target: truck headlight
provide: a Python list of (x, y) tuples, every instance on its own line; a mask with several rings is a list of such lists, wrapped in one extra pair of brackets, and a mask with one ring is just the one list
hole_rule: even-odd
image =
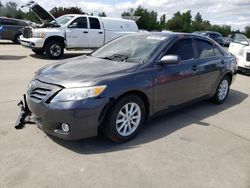
[(32, 35), (33, 38), (44, 38), (45, 36), (45, 32), (33, 32)]
[(98, 96), (105, 90), (106, 86), (104, 85), (102, 86), (85, 87), (81, 88), (66, 88), (60, 91), (51, 101), (52, 103), (55, 102), (60, 102), (75, 101)]

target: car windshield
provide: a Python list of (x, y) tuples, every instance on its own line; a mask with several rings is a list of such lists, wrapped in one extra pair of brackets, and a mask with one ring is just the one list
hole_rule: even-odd
[(74, 17), (72, 16), (62, 16), (56, 19), (56, 23), (61, 26), (64, 25)]
[(90, 54), (94, 57), (106, 59), (116, 61), (126, 62), (141, 63), (146, 63), (152, 55), (153, 51), (167, 38), (166, 36), (152, 35), (140, 35), (137, 34), (133, 35), (128, 35), (124, 37), (119, 38), (105, 45), (94, 52), (95, 53)]

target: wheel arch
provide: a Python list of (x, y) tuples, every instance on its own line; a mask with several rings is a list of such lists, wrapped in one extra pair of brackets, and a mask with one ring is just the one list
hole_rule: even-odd
[(64, 48), (65, 48), (65, 39), (63, 37), (59, 36), (51, 36), (47, 38), (44, 43), (44, 47), (48, 42), (55, 40), (53, 41), (58, 41), (62, 43)]
[(142, 99), (145, 105), (146, 113), (146, 119), (148, 119), (150, 115), (150, 104), (149, 97), (143, 92), (139, 90), (131, 90), (124, 92), (120, 94), (120, 95), (115, 98), (110, 98), (110, 101), (106, 104), (101, 113), (99, 117), (100, 127), (102, 126), (102, 123), (106, 116), (109, 110), (112, 109), (113, 106), (116, 102), (117, 101), (126, 96), (131, 95), (136, 95)]

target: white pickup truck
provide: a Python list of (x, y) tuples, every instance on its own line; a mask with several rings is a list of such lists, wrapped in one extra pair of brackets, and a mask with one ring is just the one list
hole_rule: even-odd
[(135, 22), (131, 20), (120, 19), (116, 18), (99, 17), (86, 15), (76, 14), (70, 14), (62, 16), (56, 19), (48, 12), (35, 2), (29, 2), (26, 6), (30, 8), (39, 18), (44, 24), (39, 28), (33, 28), (27, 27), (23, 29), (23, 34), (20, 38), (21, 44), (25, 47), (31, 48), (34, 53), (38, 54), (42, 54), (46, 53), (46, 55), (53, 59), (57, 59), (62, 57), (65, 49), (69, 50), (72, 49), (93, 49), (97, 48), (114, 39), (127, 34), (134, 33), (139, 31), (137, 26)]

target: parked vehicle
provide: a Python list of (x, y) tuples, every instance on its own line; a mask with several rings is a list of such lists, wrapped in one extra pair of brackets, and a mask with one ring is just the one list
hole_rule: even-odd
[(227, 36), (229, 37), (224, 37), (223, 40), (223, 46), (225, 47), (229, 47), (230, 43), (234, 40), (231, 38), (231, 35)]
[(248, 38), (242, 34), (238, 33), (236, 33), (232, 35), (232, 39), (233, 39), (231, 43), (230, 44), (228, 51), (233, 54), (237, 57), (238, 69), (243, 72), (246, 73), (250, 73), (250, 42)]
[[(234, 81), (237, 67), (235, 56), (227, 52), (221, 47), (206, 37), (191, 34), (177, 33), (139, 33), (121, 37), (105, 45), (89, 55), (59, 62), (45, 67), (39, 70), (29, 85), (27, 93), (24, 112), (35, 114), (35, 121), (40, 128), (48, 134), (67, 140), (80, 139), (97, 135), (98, 130), (102, 130), (110, 139), (116, 142), (124, 142), (133, 138), (148, 118), (157, 113), (167, 110), (172, 110), (195, 101), (206, 99), (212, 99), (215, 103), (220, 104), (224, 102), (228, 96), (230, 85)], [(24, 115), (21, 120), (17, 120), (17, 129), (23, 123)]]
[(209, 31), (201, 31), (197, 32), (193, 32), (196, 34), (199, 34), (205, 36), (206, 36), (212, 39), (222, 46), (226, 45), (225, 44), (223, 36), (221, 34), (217, 32)]
[(3, 40), (12, 40), (14, 43), (19, 44), (20, 44), (20, 37), (22, 34), (22, 30), (25, 26), (29, 26), (28, 25), (25, 21), (17, 19), (8, 18), (4, 17), (0, 17), (0, 39)]
[(70, 14), (62, 16), (56, 19), (48, 12), (36, 3), (32, 2), (27, 4), (28, 7), (36, 13), (44, 24), (41, 28), (32, 29), (30, 28), (25, 28), (23, 34), (21, 38), (21, 43), (23, 46), (31, 48), (35, 53), (40, 54), (46, 53), (50, 58), (57, 59), (63, 56), (64, 49), (93, 49), (97, 48), (110, 41), (126, 34), (138, 32), (138, 28), (135, 22), (131, 20), (118, 19), (114, 18), (100, 17), (84, 15), (74, 14)]

